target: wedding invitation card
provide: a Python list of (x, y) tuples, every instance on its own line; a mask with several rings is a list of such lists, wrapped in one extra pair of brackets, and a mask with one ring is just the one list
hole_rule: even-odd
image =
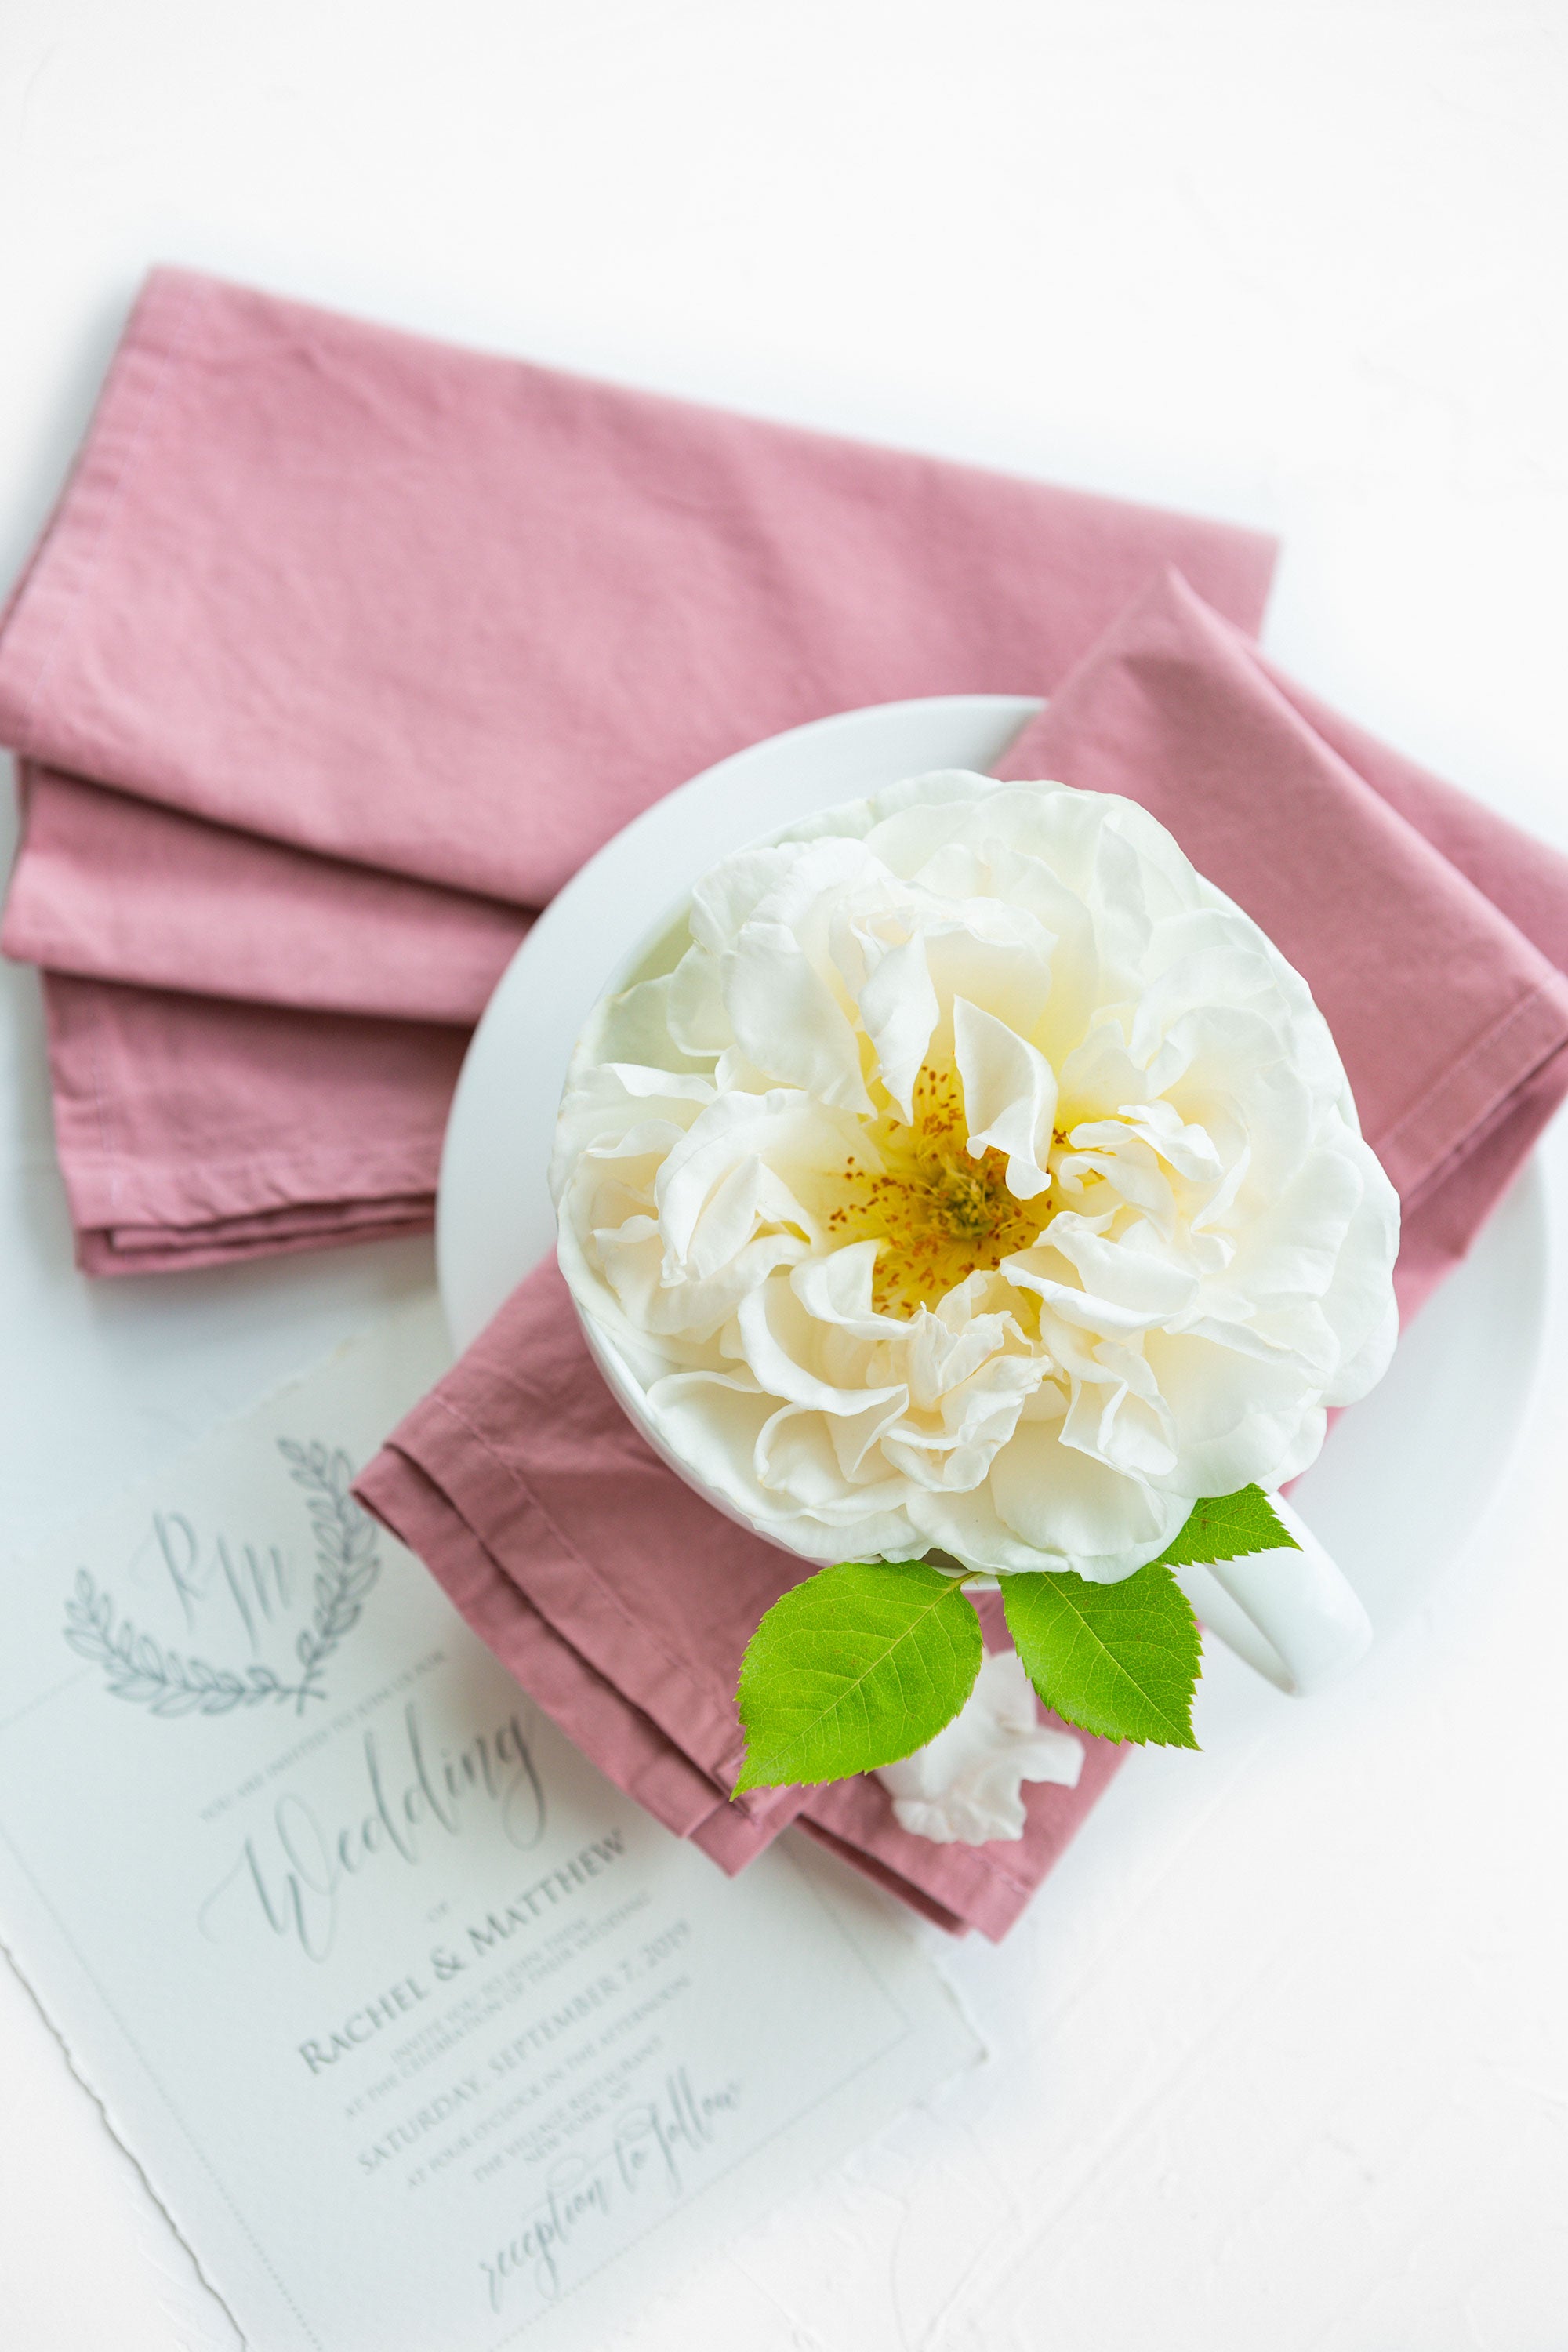
[(793, 1835), (733, 1881), (657, 1824), (577, 1755), (463, 1623), (430, 1577), (352, 1500), (351, 1477), (446, 1360), (434, 1305), (401, 1312), (60, 1543), (0, 1574), (0, 1937), (209, 2280), (258, 2352), (492, 2352), (502, 2345), (587, 2346), (700, 2246), (715, 2243), (980, 2052), (950, 1992), (891, 1904)]

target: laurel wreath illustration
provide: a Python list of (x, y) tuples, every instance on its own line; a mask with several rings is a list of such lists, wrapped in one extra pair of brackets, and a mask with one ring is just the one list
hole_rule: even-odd
[(292, 1478), (305, 1492), (316, 1544), (315, 1610), (312, 1624), (298, 1633), (295, 1646), (300, 1679), (289, 1683), (264, 1664), (254, 1663), (241, 1672), (166, 1648), (118, 1611), (109, 1591), (100, 1591), (89, 1570), (79, 1569), (73, 1595), (67, 1601), (65, 1639), (75, 1652), (102, 1668), (110, 1692), (162, 1717), (224, 1715), (237, 1708), (292, 1703), (301, 1716), (310, 1700), (326, 1696), (323, 1677), (327, 1662), (357, 1622), (380, 1570), (375, 1524), (351, 1496), (353, 1467), (344, 1451), (280, 1437), (277, 1442)]

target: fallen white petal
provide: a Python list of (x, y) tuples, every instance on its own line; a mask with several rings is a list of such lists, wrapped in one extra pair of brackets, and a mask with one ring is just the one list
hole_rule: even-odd
[(895, 1816), (903, 1830), (933, 1842), (975, 1844), (1021, 1839), (1027, 1817), (1021, 1791), (1024, 1781), (1076, 1787), (1086, 1752), (1079, 1738), (1039, 1722), (1035, 1696), (1015, 1652), (990, 1653), (983, 1662), (973, 1692), (959, 1713), (926, 1748), (875, 1774), (892, 1798)]

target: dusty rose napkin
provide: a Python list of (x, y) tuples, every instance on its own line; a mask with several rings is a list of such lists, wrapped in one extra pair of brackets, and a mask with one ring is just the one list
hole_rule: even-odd
[(101, 1273), (199, 1265), (429, 1223), (439, 1138), (464, 1036), (531, 916), (593, 850), (653, 799), (722, 755), (788, 726), (855, 706), (938, 691), (1047, 691), (1148, 577), (1173, 562), (1236, 624), (1257, 628), (1274, 555), (1268, 541), (1233, 529), (740, 417), (423, 341), (179, 271), (156, 271), (135, 307), (73, 476), (0, 625), (0, 739), (19, 753), (27, 824), (4, 927), (5, 950), (46, 968), (58, 1148), (83, 1264)]
[[(1160, 815), (1197, 866), (1258, 919), (1306, 976), (1334, 1030), (1369, 1136), (1401, 1192), (1405, 1221), (1397, 1281), (1407, 1314), (1461, 1255), (1568, 1085), (1568, 865), (1310, 701), (1173, 574), (1153, 584), (1076, 667), (1004, 763), (1006, 772), (1127, 793)], [(1027, 1789), (1027, 1831), (1019, 1844), (938, 1847), (902, 1832), (874, 1779), (725, 1801), (742, 1748), (732, 1694), (751, 1629), (795, 1573), (786, 1558), (731, 1527), (661, 1465), (629, 1426), (590, 1362), (553, 1264), (531, 1275), (443, 1383), (406, 1419), (361, 1481), (359, 1493), (428, 1562), (469, 1621), (608, 1776), (733, 1871), (793, 1818), (945, 1924), (999, 1936), (1014, 1919), (1114, 1769), (1122, 1751), (1091, 1741), (1080, 1787)]]
[(1020, 1844), (941, 1847), (900, 1831), (879, 1783), (860, 1779), (814, 1790), (760, 1791), (729, 1802), (743, 1748), (733, 1697), (741, 1654), (759, 1617), (801, 1572), (799, 1564), (722, 1517), (664, 1467), (634, 1430), (588, 1358), (564, 1285), (552, 1258), (527, 1278), (439, 1387), (408, 1418), (362, 1477), (355, 1491), (432, 1569), (469, 1622), (579, 1748), (669, 1829), (696, 1842), (730, 1874), (740, 1870), (794, 1819), (946, 1927), (1000, 1936), (1016, 1918), (1115, 1769), (1121, 1751), (1091, 1740), (1079, 1788), (1031, 1790), (1027, 1832)]
[(1196, 867), (1248, 911), (1309, 981), (1350, 1072), (1363, 1129), (1401, 1194), (1403, 1223), (1396, 1285), (1406, 1317), (1462, 1255), (1568, 1088), (1568, 861), (1354, 727), (1286, 677), (1173, 573), (1138, 598), (1079, 666), (999, 766), (1005, 777), (1045, 776), (1137, 799), (1168, 826)]

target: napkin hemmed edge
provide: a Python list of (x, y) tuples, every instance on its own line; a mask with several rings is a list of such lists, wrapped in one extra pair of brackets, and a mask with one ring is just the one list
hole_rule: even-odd
[(435, 1196), (426, 1195), (415, 1205), (400, 1202), (363, 1204), (363, 1214), (331, 1204), (317, 1221), (293, 1210), (280, 1214), (276, 1222), (260, 1217), (234, 1220), (242, 1232), (229, 1233), (226, 1220), (186, 1229), (78, 1226), (73, 1233), (75, 1261), (80, 1271), (95, 1277), (122, 1278), (196, 1271), (340, 1246), (429, 1234), (435, 1226)]
[(714, 1780), (549, 1621), (504, 1570), (428, 1470), (400, 1447), (389, 1445), (362, 1472), (353, 1487), (355, 1497), (419, 1558), (476, 1633), (569, 1739), (590, 1754), (597, 1769), (675, 1834), (700, 1843), (728, 1874), (734, 1875), (798, 1812), (805, 1792), (788, 1791), (752, 1814), (734, 1807)]
[(0, 615), (0, 739), (23, 758), (32, 754), (31, 724), (42, 689), (81, 612), (124, 491), (149, 446), (178, 362), (211, 293), (211, 280), (180, 269), (158, 267), (143, 279), (117, 346), (74, 465)]

